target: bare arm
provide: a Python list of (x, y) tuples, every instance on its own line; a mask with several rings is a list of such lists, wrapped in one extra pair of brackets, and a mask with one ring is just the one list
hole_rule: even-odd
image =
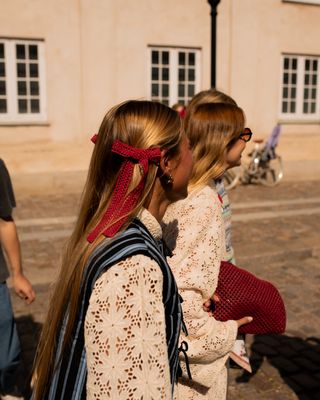
[(33, 302), (35, 298), (35, 294), (30, 283), (23, 273), (21, 260), (21, 256), (20, 245), (15, 223), (12, 219), (5, 220), (0, 218), (0, 238), (1, 244), (5, 252), (9, 262), (10, 271), (11, 273), (13, 286), (18, 296), (23, 299), (29, 304)]

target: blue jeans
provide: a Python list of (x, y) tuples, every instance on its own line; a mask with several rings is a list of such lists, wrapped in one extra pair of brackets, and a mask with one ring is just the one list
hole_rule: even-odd
[(0, 392), (4, 394), (10, 393), (14, 386), (15, 385), (17, 369), (20, 362), (20, 344), (17, 332), (16, 325), (14, 320), (9, 291), (6, 283), (0, 283)]

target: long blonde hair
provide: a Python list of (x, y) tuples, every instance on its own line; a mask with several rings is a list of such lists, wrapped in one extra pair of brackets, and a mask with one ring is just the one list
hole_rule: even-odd
[(244, 129), (245, 117), (242, 109), (238, 107), (235, 101), (227, 95), (214, 89), (210, 89), (199, 93), (193, 98), (188, 106), (184, 123), (185, 130), (193, 153), (194, 166), (189, 185), (189, 190), (204, 186), (210, 182), (210, 180), (215, 179), (222, 175), (225, 169), (225, 160), (227, 152)]
[[(93, 251), (106, 238), (99, 236), (93, 244), (88, 243), (87, 236), (100, 220), (109, 203), (121, 165), (121, 160), (111, 152), (112, 145), (116, 139), (135, 147), (142, 148), (159, 147), (166, 150), (166, 157), (171, 157), (178, 153), (178, 149), (183, 135), (180, 120), (176, 112), (160, 103), (145, 101), (128, 101), (112, 108), (105, 116), (100, 127), (91, 160), (87, 179), (82, 198), (78, 220), (66, 248), (62, 263), (61, 269), (50, 304), (47, 318), (43, 328), (37, 352), (33, 376), (34, 386), (34, 400), (40, 400), (44, 397), (54, 371), (58, 335), (67, 307), (68, 309), (68, 321), (61, 354), (70, 343), (72, 330), (74, 326), (81, 282), (88, 258)], [(135, 208), (129, 215), (129, 222), (136, 216), (150, 196), (158, 173), (158, 165), (150, 164), (144, 190), (140, 200)], [(141, 176), (138, 165), (136, 165), (129, 190), (136, 186)]]

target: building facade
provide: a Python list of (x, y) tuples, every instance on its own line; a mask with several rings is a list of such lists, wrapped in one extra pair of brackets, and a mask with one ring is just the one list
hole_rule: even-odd
[[(0, 19), (0, 135), (1, 157), (5, 159), (15, 174), (55, 171), (86, 170), (91, 149), (86, 140), (95, 132), (106, 110), (116, 103), (128, 99), (151, 99), (161, 101), (170, 106), (177, 102), (187, 103), (196, 92), (210, 87), (210, 6), (206, 0), (137, 0), (28, 0), (2, 0)], [(320, 161), (320, 124), (320, 0), (221, 0), (217, 10), (217, 87), (231, 95), (246, 112), (248, 124), (258, 137), (265, 138), (277, 123), (284, 125), (279, 149), (288, 163)]]

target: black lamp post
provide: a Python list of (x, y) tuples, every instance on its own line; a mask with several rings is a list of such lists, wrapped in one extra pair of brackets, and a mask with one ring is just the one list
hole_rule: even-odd
[(209, 5), (210, 3), (211, 9), (211, 87), (215, 89), (216, 83), (216, 23), (217, 11), (217, 7), (220, 2), (220, 0), (208, 0)]

